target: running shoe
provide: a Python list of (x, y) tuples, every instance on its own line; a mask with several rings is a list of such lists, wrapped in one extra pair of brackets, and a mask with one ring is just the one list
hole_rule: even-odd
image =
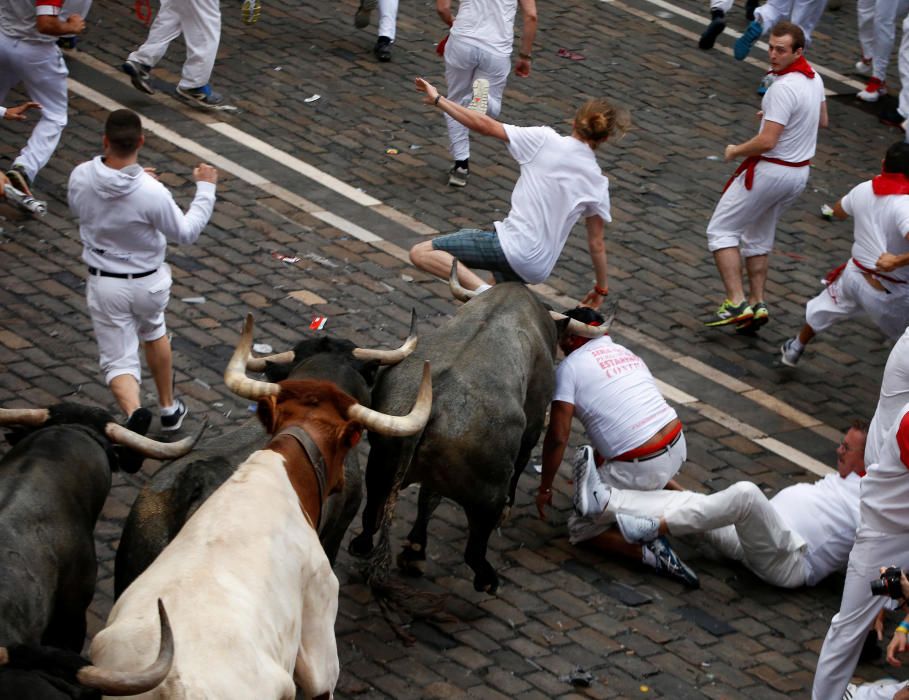
[(470, 103), (467, 108), (471, 110), (486, 115), (488, 107), (489, 81), (484, 78), (478, 78), (473, 82), (472, 91), (472, 98)]
[(372, 10), (377, 6), (377, 0), (360, 0), (360, 3), (354, 17), (354, 27), (363, 29), (369, 25)]
[(857, 93), (857, 97), (862, 101), (871, 103), (879, 101), (880, 97), (887, 94), (886, 83), (875, 77), (871, 77), (863, 90)]
[(188, 413), (188, 409), (182, 400), (178, 398), (175, 401), (176, 408), (167, 414), (161, 413), (160, 417), (161, 429), (166, 432), (170, 432), (179, 430), (185, 418)]
[(756, 8), (758, 7), (758, 0), (746, 0), (746, 4), (745, 9), (746, 18), (749, 22), (754, 21), (755, 17), (754, 13)]
[(150, 73), (151, 67), (131, 60), (126, 60), (121, 66), (121, 70), (129, 76), (132, 83), (135, 88), (149, 95), (156, 93), (150, 82), (151, 78)]
[(733, 304), (730, 300), (726, 299), (718, 308), (712, 316), (712, 320), (704, 322), (707, 327), (714, 327), (732, 324), (738, 324), (751, 319), (753, 316), (753, 310), (744, 299), (739, 305)]
[(576, 511), (583, 517), (594, 517), (602, 513), (608, 503), (611, 490), (601, 482), (594, 459), (594, 449), (589, 445), (585, 445), (578, 448), (573, 465), (573, 474), (575, 485), (575, 492), (573, 500)]
[(872, 70), (872, 59), (862, 57), (856, 63), (854, 67), (856, 73), (865, 76), (871, 76)]
[(643, 544), (655, 541), (660, 536), (659, 531), (659, 520), (651, 517), (635, 515), (627, 513), (618, 513), (616, 517), (617, 524), (621, 533), (626, 541), (633, 544)]
[(242, 20), (244, 24), (251, 25), (256, 23), (259, 18), (261, 10), (261, 0), (243, 0), (241, 11)]
[(725, 13), (721, 10), (712, 10), (712, 17), (710, 22), (700, 37), (698, 45), (701, 50), (709, 50), (714, 47), (716, 39), (726, 29)]
[(6, 172), (6, 176), (12, 186), (24, 194), (31, 195), (30, 184), (31, 184), (23, 166), (19, 164), (15, 164)]
[(186, 101), (204, 108), (213, 109), (219, 109), (225, 102), (224, 97), (219, 93), (213, 91), (208, 84), (199, 88), (182, 88), (178, 86), (176, 90), (177, 95)]
[(667, 577), (680, 582), (689, 588), (696, 589), (700, 587), (698, 576), (690, 567), (686, 565), (674, 551), (664, 537), (660, 537), (644, 546), (653, 553), (656, 558), (656, 564), (655, 568), (657, 572)]
[(455, 165), (449, 170), (449, 174), (448, 185), (455, 187), (464, 187), (467, 185), (469, 174), (469, 170), (466, 168), (462, 168)]
[(780, 348), (782, 364), (789, 367), (795, 367), (804, 351), (804, 345), (800, 348), (795, 347), (796, 338), (790, 338), (785, 341)]
[(763, 302), (758, 302), (752, 305), (753, 315), (751, 324), (756, 328), (759, 328), (765, 325), (769, 322), (769, 310), (766, 304)]
[(757, 20), (753, 20), (748, 26), (741, 36), (737, 39), (734, 45), (734, 56), (736, 60), (745, 60), (754, 44), (759, 40), (763, 33), (763, 27)]
[(379, 36), (373, 50), (375, 57), (381, 62), (389, 62), (392, 56), (391, 49), (392, 42), (390, 38), (383, 36)]

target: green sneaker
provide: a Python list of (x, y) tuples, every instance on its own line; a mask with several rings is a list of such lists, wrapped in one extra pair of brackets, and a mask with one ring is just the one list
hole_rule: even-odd
[(714, 327), (740, 323), (751, 320), (754, 314), (752, 309), (744, 299), (738, 306), (734, 304), (727, 298), (718, 308), (712, 316), (712, 320), (704, 322), (706, 327)]
[(756, 328), (766, 325), (769, 321), (769, 311), (767, 306), (763, 301), (755, 303), (752, 307), (753, 314), (752, 325)]

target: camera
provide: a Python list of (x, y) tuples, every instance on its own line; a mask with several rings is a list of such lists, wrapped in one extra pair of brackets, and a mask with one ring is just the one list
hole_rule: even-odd
[(872, 595), (886, 595), (895, 600), (899, 600), (904, 597), (902, 592), (901, 583), (902, 570), (897, 567), (888, 567), (880, 576), (880, 580), (875, 580), (870, 583)]

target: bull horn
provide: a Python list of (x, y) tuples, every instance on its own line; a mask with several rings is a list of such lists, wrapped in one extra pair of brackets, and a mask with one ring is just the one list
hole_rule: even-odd
[(449, 278), (449, 285), (452, 296), (458, 301), (467, 302), (478, 294), (474, 291), (465, 289), (460, 284), (457, 272), (457, 268), (458, 262), (457, 258), (453, 258), (451, 270)]
[(0, 425), (21, 425), (36, 426), (41, 425), (46, 422), (49, 416), (49, 409), (0, 409)]
[(78, 681), (81, 685), (101, 691), (104, 695), (117, 696), (129, 696), (148, 692), (162, 683), (171, 669), (174, 657), (174, 637), (162, 600), (157, 600), (160, 623), (160, 643), (158, 657), (151, 665), (137, 672), (107, 670), (92, 665), (81, 668), (76, 675)]
[(150, 458), (161, 460), (176, 459), (189, 453), (204, 432), (207, 426), (207, 418), (203, 423), (202, 428), (194, 435), (172, 443), (158, 441), (144, 436), (116, 423), (108, 422), (105, 428), (105, 432), (108, 438), (112, 441)]
[(242, 334), (234, 352), (225, 371), (224, 377), (225, 383), (232, 392), (248, 399), (255, 400), (280, 393), (281, 389), (279, 384), (251, 379), (246, 376), (246, 369), (251, 351), (253, 326), (254, 322), (252, 314), (247, 314)]
[(293, 361), (295, 356), (293, 350), (262, 357), (251, 357), (247, 359), (246, 364), (247, 371), (254, 372), (263, 372), (266, 368), (266, 363), (271, 362), (277, 364), (285, 364)]
[(353, 355), (356, 359), (365, 361), (374, 360), (378, 361), (383, 365), (393, 365), (399, 363), (413, 352), (417, 345), (416, 322), (416, 311), (412, 308), (410, 329), (408, 336), (404, 343), (398, 348), (394, 350), (381, 350), (362, 348), (354, 348)]
[(550, 315), (554, 321), (568, 320), (566, 332), (573, 335), (593, 339), (601, 337), (607, 334), (614, 316), (614, 312), (608, 317), (602, 325), (596, 326), (586, 324), (571, 318), (563, 314), (550, 310)]
[(416, 400), (410, 413), (405, 416), (393, 416), (379, 412), (358, 404), (352, 405), (348, 410), (348, 417), (361, 423), (367, 428), (378, 433), (398, 437), (409, 436), (417, 433), (423, 429), (428, 421), (432, 405), (432, 395), (430, 362), (424, 362), (422, 378)]

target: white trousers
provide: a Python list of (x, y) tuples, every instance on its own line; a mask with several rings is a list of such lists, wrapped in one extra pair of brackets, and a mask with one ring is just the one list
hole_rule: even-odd
[(856, 0), (857, 29), (863, 59), (872, 59), (873, 55), (874, 31), (874, 21), (876, 0)]
[(117, 376), (129, 374), (141, 383), (141, 366), (139, 356), (139, 341), (146, 342), (157, 340), (166, 334), (165, 311), (169, 300), (172, 281), (169, 265), (163, 263), (156, 273), (139, 279), (121, 279), (89, 275), (86, 286), (86, 298), (98, 345), (101, 368), (108, 384)]
[(875, 682), (862, 684), (858, 687), (851, 697), (854, 700), (892, 700), (897, 692), (904, 688), (909, 687), (909, 682), (901, 682), (890, 680), (884, 680)]
[[(862, 273), (850, 259), (839, 277), (806, 305), (806, 322), (816, 332), (821, 332), (840, 320), (867, 315), (890, 340), (897, 340), (904, 332), (909, 324), (909, 289), (888, 293), (875, 289), (867, 282)], [(905, 289), (909, 284), (898, 286)]]
[[(495, 118), (500, 113), (503, 94), (511, 68), (511, 56), (502, 56), (476, 47), (458, 40), (457, 36), (451, 36), (446, 43), (444, 52), (446, 80), (448, 89), (447, 99), (467, 107), (472, 99), (472, 86), (475, 79), (484, 78), (489, 81), (489, 89), (487, 115)], [(451, 153), (454, 160), (463, 160), (470, 157), (469, 129), (445, 114)]]
[(905, 17), (909, 11), (909, 0), (876, 0), (875, 4), (873, 24), (872, 62), (873, 76), (885, 82), (891, 54), (895, 40), (896, 24), (897, 20)]
[(904, 118), (909, 118), (909, 14), (902, 23), (902, 37), (900, 46), (898, 62), (901, 85), (899, 100), (898, 110)]
[(146, 42), (128, 56), (128, 60), (154, 67), (165, 54), (170, 43), (182, 34), (186, 45), (186, 59), (183, 65), (179, 87), (186, 89), (201, 88), (209, 83), (218, 50), (221, 30), (221, 18), (219, 0), (161, 0), (159, 11), (150, 29)]
[(812, 32), (819, 22), (826, 7), (827, 0), (768, 0), (765, 4), (755, 9), (755, 17), (761, 24), (765, 33), (769, 31), (776, 23), (783, 19), (788, 19), (802, 29), (805, 35), (806, 43), (810, 43)]
[[(626, 462), (614, 460), (606, 462), (597, 468), (600, 479), (604, 484), (614, 489), (626, 489), (632, 492), (641, 492), (660, 491), (676, 475), (687, 458), (687, 445), (683, 431), (675, 444), (669, 446), (664, 454), (651, 459)], [(615, 523), (615, 516), (606, 512), (594, 517), (584, 517), (573, 511), (568, 522), (570, 544), (576, 544), (602, 534)]]
[(711, 10), (721, 10), (724, 14), (728, 13), (734, 4), (734, 0), (710, 0), (710, 6)]
[(396, 21), (398, 10), (399, 0), (378, 0), (378, 14), (379, 18), (378, 25), (378, 36), (383, 36), (387, 37), (393, 42), (396, 37)]
[(768, 254), (772, 250), (777, 222), (780, 216), (801, 194), (807, 183), (810, 167), (790, 167), (762, 161), (756, 165), (752, 190), (745, 189), (745, 173), (741, 174), (722, 195), (707, 226), (708, 249), (712, 252), (724, 248), (741, 246), (743, 257)]
[(871, 596), (870, 582), (879, 578), (879, 567), (896, 566), (909, 571), (909, 533), (895, 534), (877, 532), (862, 525), (858, 531), (856, 541), (850, 554), (845, 583), (839, 612), (833, 617), (820, 653), (812, 690), (812, 700), (829, 700), (842, 697), (848, 683), (856, 667), (868, 630), (887, 599), (885, 596)]
[(703, 534), (705, 539), (725, 556), (742, 562), (759, 577), (770, 584), (792, 589), (804, 585), (809, 571), (803, 557), (806, 544), (799, 534), (791, 530), (760, 489), (751, 482), (742, 481), (714, 494), (706, 495), (692, 492), (664, 491), (639, 492), (613, 489), (604, 516), (614, 521), (616, 514), (623, 512), (665, 519), (671, 535)]
[(4, 102), (9, 91), (21, 81), (29, 98), (42, 104), (43, 109), (26, 145), (14, 160), (14, 164), (23, 166), (30, 181), (33, 181), (38, 172), (47, 164), (57, 147), (63, 130), (67, 123), (67, 107), (68, 101), (66, 80), (68, 72), (61, 50), (54, 42), (31, 42), (16, 40), (0, 32), (0, 103)]

